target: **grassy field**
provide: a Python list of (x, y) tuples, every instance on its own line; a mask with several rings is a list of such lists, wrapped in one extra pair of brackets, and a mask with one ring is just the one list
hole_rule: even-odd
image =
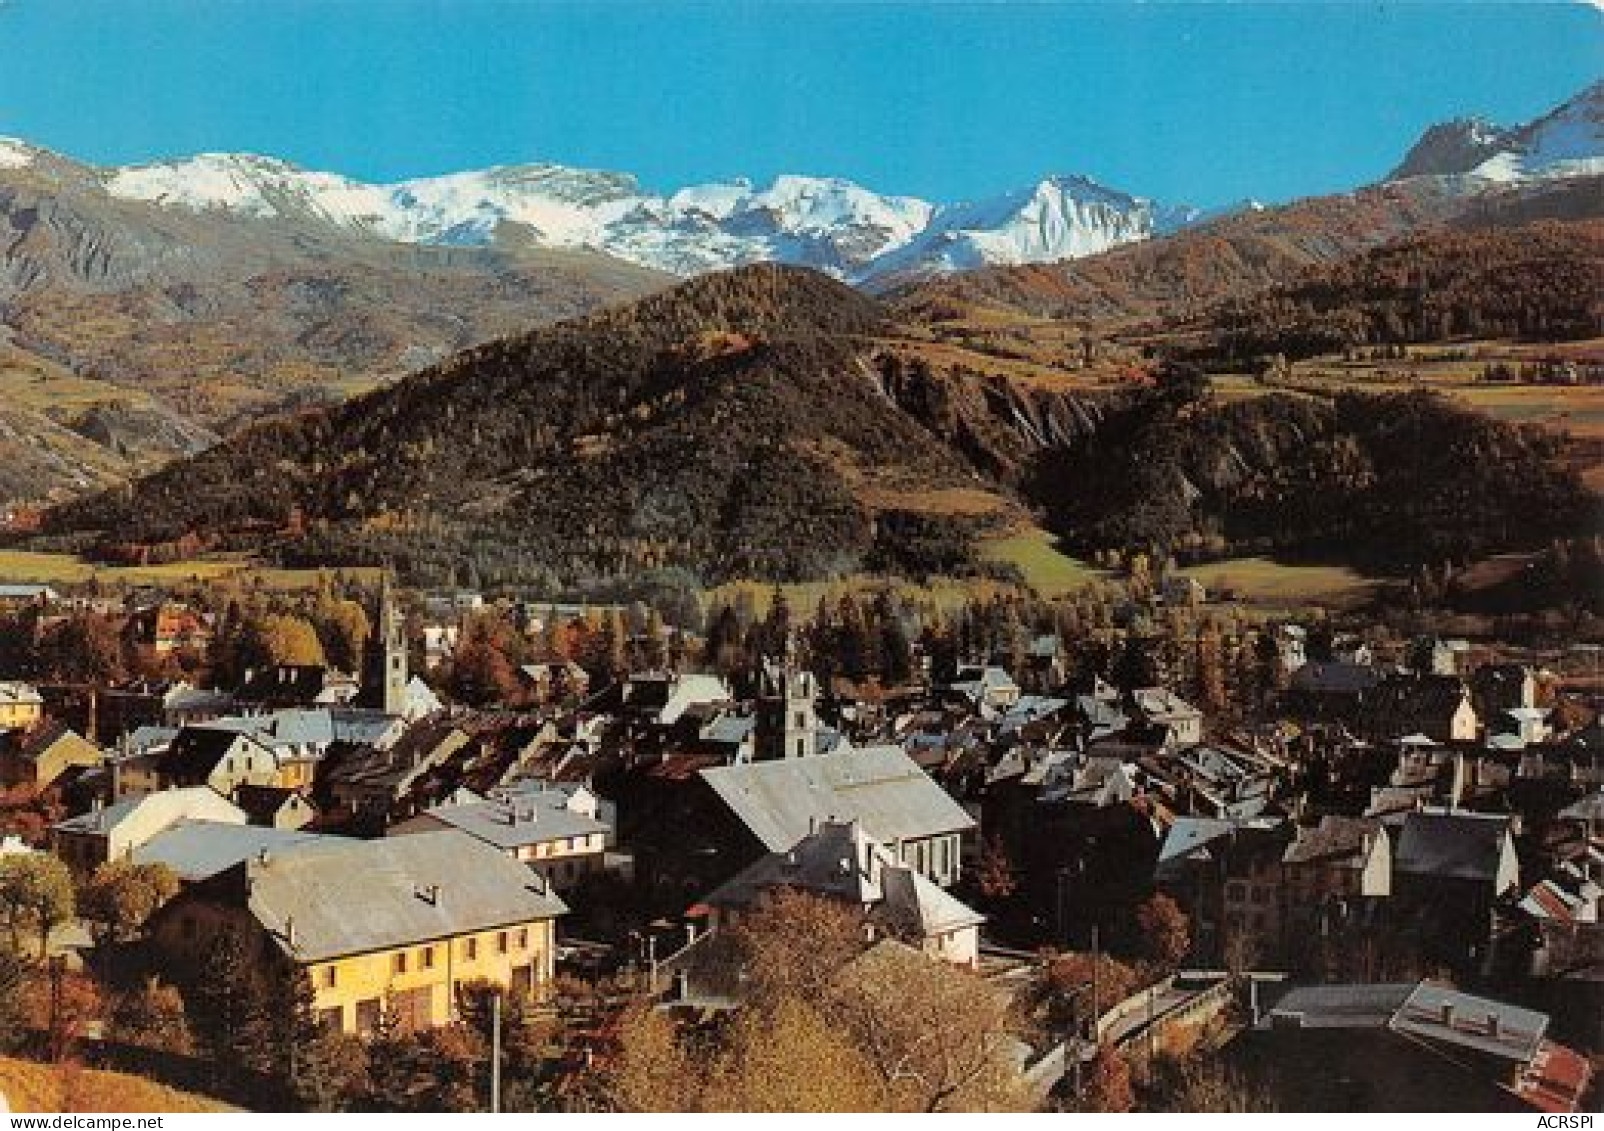
[[(864, 574), (832, 581), (786, 584), (779, 587), (793, 611), (811, 616), (822, 596), (832, 601), (849, 592), (862, 599), (887, 589), (910, 601), (931, 603), (949, 611), (972, 599), (984, 600), (998, 593), (1017, 592), (1017, 586), (987, 579), (933, 579), (926, 583)], [(1054, 549), (1052, 536), (1037, 528), (1032, 529), (981, 543), (981, 553), (986, 560), (1017, 565), (1029, 585), (1048, 598), (1064, 595), (1107, 575)], [(719, 586), (705, 593), (705, 608), (731, 602), (743, 592), (748, 593), (760, 615), (767, 611), (775, 587), (767, 583), (740, 581)]]
[(1015, 565), (1020, 569), (1029, 585), (1045, 596), (1052, 597), (1071, 592), (1106, 576), (1104, 572), (1065, 554), (1056, 548), (1054, 537), (1042, 529), (1032, 529), (984, 544), (982, 554), (990, 561)]
[(1563, 387), (1559, 386), (1476, 385), (1448, 387), (1449, 394), (1477, 409), (1499, 419), (1515, 422), (1544, 424), (1584, 439), (1604, 439), (1604, 387), (1596, 386)]
[[(1547, 344), (1483, 341), (1444, 346), (1414, 346), (1405, 359), (1348, 362), (1330, 354), (1295, 364), (1294, 378), (1322, 386), (1378, 392), (1420, 387), (1442, 392), (1499, 419), (1547, 424), (1583, 438), (1604, 438), (1604, 386), (1486, 383), (1479, 379), (1485, 367), (1497, 362), (1514, 367), (1554, 358), (1594, 364), (1604, 360), (1604, 341)], [(1238, 375), (1225, 375), (1215, 380), (1224, 395), (1237, 397), (1265, 387)]]
[(1292, 609), (1310, 604), (1339, 608), (1362, 604), (1373, 596), (1378, 583), (1347, 567), (1282, 564), (1263, 558), (1254, 557), (1224, 560), (1185, 568), (1183, 572), (1205, 586), (1213, 599), (1229, 591), (1242, 603), (1268, 609)]
[(210, 1098), (177, 1090), (137, 1076), (65, 1065), (51, 1065), (0, 1056), (0, 1088), (13, 1112), (53, 1113), (60, 1112), (121, 1112), (178, 1113), (224, 1112), (237, 1110)]
[[(226, 578), (272, 590), (302, 590), (314, 588), (322, 571), (314, 569), (283, 569), (261, 566), (243, 558), (221, 558), (187, 561), (147, 566), (108, 566), (91, 563), (72, 555), (9, 550), (0, 550), (0, 582), (59, 584), (80, 584), (95, 580), (107, 585), (177, 585), (215, 581)], [(357, 568), (335, 571), (357, 576), (367, 581), (377, 580), (378, 570)]]

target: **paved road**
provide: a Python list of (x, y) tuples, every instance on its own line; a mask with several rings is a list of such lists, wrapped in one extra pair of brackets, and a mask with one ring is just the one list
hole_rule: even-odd
[[(1183, 986), (1171, 986), (1154, 995), (1150, 1009), (1144, 995), (1139, 1005), (1133, 1004), (1133, 1008), (1110, 1026), (1104, 1035), (1104, 1043), (1120, 1048), (1128, 1047), (1144, 1037), (1150, 1019), (1161, 1024), (1165, 1016), (1211, 988), (1212, 984), (1198, 984), (1194, 982)], [(1089, 1060), (1096, 1054), (1096, 1046), (1089, 1042), (1080, 1042), (1078, 1053), (1083, 1060)]]

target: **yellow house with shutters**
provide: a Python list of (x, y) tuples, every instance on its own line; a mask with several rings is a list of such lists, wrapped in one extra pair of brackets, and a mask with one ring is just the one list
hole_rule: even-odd
[(307, 973), (313, 989), (315, 1009), (328, 1027), (349, 1033), (370, 1034), (388, 1017), (404, 1032), (448, 1024), (454, 1019), (458, 992), (466, 983), (487, 979), (517, 994), (539, 996), (554, 976), (555, 920), (568, 910), (537, 872), (462, 832), (446, 831), (377, 840), (311, 844), (249, 860), (186, 891), (163, 909), (151, 927), (158, 948), (192, 970), (222, 931), (236, 931), (261, 955), (275, 955)]
[(48, 721), (29, 730), (0, 737), (0, 786), (9, 788), (21, 785), (42, 789), (52, 785), (71, 769), (99, 767), (106, 756), (100, 748), (61, 723)]

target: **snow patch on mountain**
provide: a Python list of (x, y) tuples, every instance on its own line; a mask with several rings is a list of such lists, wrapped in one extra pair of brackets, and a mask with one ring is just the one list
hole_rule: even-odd
[(34, 163), (35, 151), (32, 147), (17, 139), (0, 137), (0, 168), (13, 169), (26, 167)]

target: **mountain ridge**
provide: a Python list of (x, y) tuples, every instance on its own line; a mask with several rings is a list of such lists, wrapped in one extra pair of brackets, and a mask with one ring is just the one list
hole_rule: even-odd
[[(1597, 509), (1564, 460), (1564, 437), (1493, 420), (1429, 394), (1309, 396), (1270, 391), (1243, 401), (1212, 397), (1202, 374), (1160, 365), (1144, 381), (1104, 387), (1032, 382), (959, 364), (932, 364), (920, 327), (897, 322), (894, 310), (811, 269), (766, 263), (710, 274), (622, 306), (484, 346), (345, 404), (266, 422), (132, 485), (52, 509), (45, 534), (114, 561), (159, 561), (209, 550), (259, 553), (286, 564), (336, 566), (381, 561), (431, 583), (448, 583), (467, 562), (477, 583), (593, 593), (639, 582), (691, 589), (732, 580), (802, 581), (868, 572), (955, 576), (985, 572), (979, 541), (1042, 520), (1080, 553), (1147, 548), (1161, 555), (1209, 544), (1242, 554), (1320, 550), (1390, 570), (1568, 533)], [(1434, 428), (1457, 437), (1454, 457), (1425, 464), (1418, 507), (1399, 488)], [(1386, 504), (1393, 519), (1384, 539), (1364, 535), (1361, 515)], [(1498, 455), (1465, 484), (1464, 456), (1478, 450)], [(1411, 423), (1404, 440), (1388, 424), (1401, 412)], [(1517, 234), (1488, 246), (1524, 253)], [(1482, 500), (1474, 522), (1465, 519), (1464, 498)], [(1332, 490), (1349, 502), (1327, 509), (1319, 502)]]
[(1604, 81), (1599, 81), (1529, 122), (1508, 128), (1479, 117), (1460, 118), (1429, 127), (1388, 175), (1389, 182), (1415, 176), (1462, 176), (1486, 181), (1509, 182), (1604, 173)]
[(0, 139), (0, 169), (23, 169), (36, 164), (69, 167), (112, 197), (180, 211), (307, 222), (405, 244), (482, 248), (508, 239), (543, 248), (592, 250), (648, 268), (682, 276), (767, 260), (805, 265), (854, 283), (926, 274), (981, 263), (1068, 258), (1176, 230), (1215, 213), (1185, 205), (1164, 205), (1099, 184), (1085, 175), (1056, 175), (979, 200), (940, 202), (874, 191), (844, 178), (782, 174), (763, 187), (741, 179), (653, 192), (631, 174), (544, 164), (510, 165), (372, 185), (340, 174), (305, 169), (277, 157), (243, 153), (208, 153), (132, 166), (94, 167), (14, 139)]

